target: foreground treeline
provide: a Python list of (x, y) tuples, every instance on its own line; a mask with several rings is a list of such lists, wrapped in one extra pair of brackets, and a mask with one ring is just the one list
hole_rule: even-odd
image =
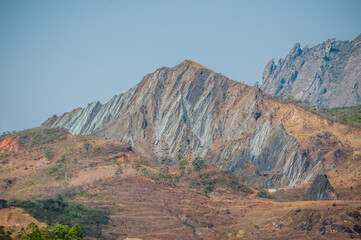
[(33, 222), (28, 225), (26, 229), (22, 228), (19, 233), (15, 234), (9, 230), (5, 231), (5, 228), (2, 226), (0, 226), (0, 240), (56, 240), (60, 239), (65, 240), (78, 240), (83, 239), (83, 234), (81, 228), (77, 224), (70, 228), (69, 226), (56, 223), (52, 230), (49, 226), (47, 227), (42, 227), (40, 228)]
[[(77, 233), (81, 232), (81, 235), (99, 238), (101, 233), (102, 225), (106, 225), (108, 222), (108, 217), (106, 212), (97, 209), (87, 208), (78, 203), (76, 203), (64, 200), (62, 196), (58, 195), (56, 198), (43, 200), (13, 200), (7, 203), (5, 207), (16, 207), (24, 209), (29, 214), (40, 222), (44, 222), (50, 226), (55, 226), (51, 231), (50, 228), (44, 229), (39, 229), (33, 224), (28, 226), (28, 232), (25, 234), (32, 234), (34, 229), (34, 234), (40, 234), (40, 236), (58, 236), (54, 233), (61, 233), (65, 236), (69, 233), (71, 237), (73, 237), (73, 232)], [(52, 238), (13, 238), (16, 239), (54, 239)], [(78, 238), (53, 238), (56, 239), (76, 239)], [(12, 239), (10, 238), (0, 238), (0, 240), (7, 239)], [(67, 227), (69, 226), (74, 226), (71, 228)]]

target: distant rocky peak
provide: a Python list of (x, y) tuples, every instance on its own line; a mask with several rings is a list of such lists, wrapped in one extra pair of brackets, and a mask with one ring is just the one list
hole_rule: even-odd
[(289, 55), (293, 56), (297, 56), (301, 54), (302, 52), (301, 47), (300, 49), (300, 44), (298, 41), (297, 44), (296, 42), (291, 50), (290, 49)]
[(297, 99), (306, 101), (319, 107), (339, 107), (356, 105), (361, 104), (361, 90), (355, 87), (361, 85), (361, 34), (356, 39), (351, 42), (347, 41), (338, 41), (334, 38), (329, 39), (311, 48), (305, 47), (301, 50), (299, 43), (296, 43), (285, 58), (279, 60), (276, 66), (273, 60), (267, 63), (262, 75), (262, 82), (261, 89), (272, 95), (286, 96), (291, 95)]
[(361, 42), (361, 34), (360, 34), (352, 41), (354, 45), (359, 45)]
[(272, 58), (267, 64), (262, 74), (262, 79), (266, 79), (269, 75), (273, 74), (274, 71), (276, 67), (275, 62), (274, 60), (276, 59)]

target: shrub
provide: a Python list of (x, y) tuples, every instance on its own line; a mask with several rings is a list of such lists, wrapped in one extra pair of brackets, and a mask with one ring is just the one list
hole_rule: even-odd
[(178, 157), (178, 166), (179, 166), (178, 168), (181, 172), (182, 175), (184, 175), (187, 163), (187, 161), (184, 156), (182, 157)]
[(204, 192), (207, 194), (212, 192), (213, 191), (213, 187), (212, 186), (207, 184), (204, 188)]
[(272, 199), (273, 197), (274, 196), (267, 191), (268, 190), (262, 189), (257, 193), (257, 195), (258, 197)]
[(205, 163), (204, 159), (200, 158), (202, 157), (197, 156), (191, 163), (195, 170), (198, 171), (199, 171), (205, 167)]

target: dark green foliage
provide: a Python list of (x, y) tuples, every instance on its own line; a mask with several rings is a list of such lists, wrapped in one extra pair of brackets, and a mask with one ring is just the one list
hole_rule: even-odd
[(102, 224), (107, 224), (108, 220), (107, 214), (99, 210), (92, 209), (83, 207), (83, 206), (77, 203), (68, 202), (63, 200), (63, 198), (59, 195), (56, 199), (38, 200), (30, 201), (32, 200), (13, 200), (7, 205), (11, 206), (23, 208), (33, 217), (40, 221), (45, 222), (49, 225), (54, 225), (57, 221), (61, 224), (68, 225), (73, 225), (78, 224), (83, 230), (85, 236), (100, 237), (100, 235)]
[(204, 188), (204, 192), (207, 194), (212, 192), (213, 191), (213, 187), (212, 186), (207, 184)]
[(274, 196), (267, 191), (268, 190), (262, 189), (257, 193), (257, 196), (263, 198), (267, 198), (272, 199), (273, 197)]
[(202, 157), (197, 156), (191, 163), (194, 168), (196, 171), (200, 171), (201, 169), (205, 168), (205, 163), (204, 159), (200, 158)]
[(11, 236), (12, 232), (10, 231), (6, 231), (5, 233), (4, 226), (0, 226), (0, 240), (12, 240)]
[(66, 130), (62, 128), (38, 128), (34, 129), (31, 129), (16, 133), (20, 136), (20, 144), (24, 146), (30, 147), (39, 146), (46, 144), (52, 144), (62, 140), (66, 140), (66, 136), (69, 132)]
[(81, 228), (76, 224), (70, 229), (69, 226), (56, 223), (53, 229), (50, 229), (50, 227), (46, 227), (40, 228), (33, 222), (27, 226), (26, 230), (22, 229), (14, 238), (11, 237), (12, 233), (11, 231), (4, 232), (4, 227), (0, 225), (0, 240), (24, 239), (25, 240), (60, 240), (58, 239), (65, 240), (78, 240), (83, 239), (83, 234)]

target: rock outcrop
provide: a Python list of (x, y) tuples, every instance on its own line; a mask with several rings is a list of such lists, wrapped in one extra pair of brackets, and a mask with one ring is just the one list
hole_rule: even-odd
[(310, 187), (307, 191), (305, 198), (305, 200), (317, 201), (320, 200), (337, 200), (338, 196), (335, 190), (330, 183), (327, 177), (328, 176), (323, 174), (317, 176)]
[(273, 58), (266, 66), (262, 75), (262, 82), (261, 89), (273, 95), (287, 96), (290, 95), (297, 99), (305, 101), (306, 100), (319, 107), (341, 107), (361, 104), (361, 33), (354, 41), (337, 41), (334, 39), (330, 39), (312, 48), (304, 47), (302, 50), (299, 43), (296, 43), (284, 60), (280, 59), (276, 65)]
[(308, 181), (318, 174), (325, 172), (325, 168), (317, 153), (309, 153), (301, 147), (295, 138), (287, 134), (282, 123), (274, 120), (273, 98), (256, 87), (250, 87), (230, 79), (189, 60), (187, 60), (179, 65), (172, 68), (163, 67), (144, 77), (140, 83), (124, 94), (115, 96), (107, 103), (103, 105), (98, 102), (92, 103), (83, 109), (78, 108), (59, 117), (53, 117), (43, 124), (48, 127), (64, 127), (74, 134), (89, 134), (97, 136), (107, 136), (125, 143), (130, 143), (135, 151), (151, 159), (155, 159), (159, 162), (172, 164), (176, 163), (177, 155), (186, 156), (190, 159), (199, 156), (204, 157), (207, 161), (232, 170), (238, 174), (247, 183), (264, 187), (284, 187), (297, 185)]

